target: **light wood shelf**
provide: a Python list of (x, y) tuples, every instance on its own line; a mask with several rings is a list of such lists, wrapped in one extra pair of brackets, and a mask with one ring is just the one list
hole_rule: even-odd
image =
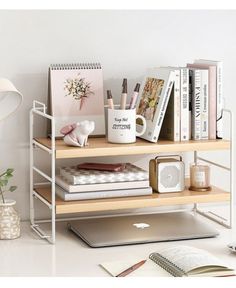
[[(71, 147), (66, 145), (63, 140), (56, 140), (56, 148), (55, 155), (56, 159), (71, 158), (93, 157), (108, 156), (136, 155), (143, 154), (150, 154), (172, 152), (181, 152), (200, 151), (219, 150), (223, 150), (230, 149), (230, 141), (226, 140), (208, 140), (194, 141), (192, 140), (183, 142), (163, 141), (159, 141), (156, 143), (152, 143), (141, 139), (137, 139), (137, 142), (132, 144), (113, 144), (108, 142), (106, 138), (89, 138), (89, 146), (83, 147), (84, 148), (76, 147)], [(51, 149), (51, 138), (35, 138), (34, 140), (48, 148)]]
[[(62, 214), (83, 212), (102, 211), (125, 209), (152, 207), (174, 205), (180, 205), (198, 203), (221, 202), (225, 202), (230, 200), (230, 193), (222, 190), (216, 187), (212, 187), (212, 191), (206, 192), (202, 192), (190, 191), (186, 188), (183, 192), (169, 193), (154, 193), (149, 196), (138, 196), (132, 197), (112, 198), (88, 200), (72, 201), (65, 201), (61, 200), (57, 195), (56, 197), (56, 214)], [(51, 192), (50, 187), (43, 187), (35, 188), (35, 192), (37, 193), (50, 203), (51, 203)]]

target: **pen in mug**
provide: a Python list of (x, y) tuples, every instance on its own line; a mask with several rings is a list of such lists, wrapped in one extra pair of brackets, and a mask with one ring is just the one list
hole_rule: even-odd
[(134, 109), (136, 105), (137, 98), (139, 93), (140, 85), (141, 84), (137, 83), (134, 90), (133, 95), (131, 99), (129, 109)]
[(126, 108), (127, 91), (127, 80), (125, 77), (123, 80), (122, 89), (121, 100), (120, 105), (120, 109), (125, 110)]
[(116, 277), (124, 277), (137, 269), (141, 266), (147, 261), (145, 260), (143, 260), (137, 263), (125, 270), (118, 274)]
[(107, 90), (107, 96), (108, 106), (110, 109), (114, 109), (114, 107), (112, 95), (111, 90)]

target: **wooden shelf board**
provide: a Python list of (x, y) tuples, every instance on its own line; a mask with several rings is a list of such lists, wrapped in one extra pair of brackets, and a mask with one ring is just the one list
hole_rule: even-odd
[[(222, 190), (216, 187), (212, 187), (212, 191), (206, 192), (199, 192), (186, 190), (182, 192), (170, 193), (153, 193), (152, 195), (148, 196), (125, 197), (119, 198), (111, 198), (90, 200), (70, 201), (64, 201), (56, 196), (56, 214), (62, 214), (82, 212), (103, 211), (125, 209), (152, 207), (160, 206), (177, 205), (189, 204), (198, 203), (219, 202), (228, 201), (230, 200), (230, 193)], [(46, 200), (51, 204), (51, 194), (50, 187), (39, 188), (35, 188), (35, 191)]]
[[(152, 143), (141, 139), (137, 139), (137, 142), (132, 144), (114, 144), (107, 142), (107, 139), (103, 137), (104, 138), (89, 138), (89, 146), (83, 147), (84, 148), (76, 147), (71, 147), (66, 145), (63, 140), (56, 140), (56, 155), (55, 155), (57, 159), (68, 158), (94, 157), (105, 156), (137, 155), (140, 154), (150, 154), (170, 152), (185, 152), (196, 151), (219, 150), (225, 150), (230, 148), (230, 141), (226, 140), (215, 140), (193, 141), (193, 140), (182, 142), (165, 141), (161, 141), (161, 140), (156, 143)], [(51, 138), (35, 138), (36, 141), (50, 149), (51, 147)]]

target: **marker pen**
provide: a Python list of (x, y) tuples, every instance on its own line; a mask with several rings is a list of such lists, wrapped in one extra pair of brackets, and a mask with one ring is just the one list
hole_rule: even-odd
[(137, 98), (139, 93), (140, 85), (141, 84), (137, 83), (134, 90), (133, 95), (131, 99), (129, 109), (134, 109), (136, 104)]
[(112, 96), (111, 90), (107, 90), (107, 95), (108, 105), (110, 109), (114, 109), (114, 106)]
[(127, 91), (127, 80), (125, 77), (123, 80), (122, 89), (121, 100), (120, 105), (120, 109), (125, 110), (126, 108)]

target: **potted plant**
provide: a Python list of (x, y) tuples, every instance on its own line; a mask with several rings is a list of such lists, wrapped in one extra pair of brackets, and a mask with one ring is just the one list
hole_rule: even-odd
[(7, 192), (12, 192), (16, 190), (18, 186), (8, 186), (9, 182), (9, 181), (13, 176), (14, 169), (9, 168), (4, 172), (0, 175), (0, 239), (14, 239), (19, 237), (20, 235), (20, 219), (18, 215), (13, 206), (16, 204), (16, 200), (5, 199), (4, 197), (4, 193)]

